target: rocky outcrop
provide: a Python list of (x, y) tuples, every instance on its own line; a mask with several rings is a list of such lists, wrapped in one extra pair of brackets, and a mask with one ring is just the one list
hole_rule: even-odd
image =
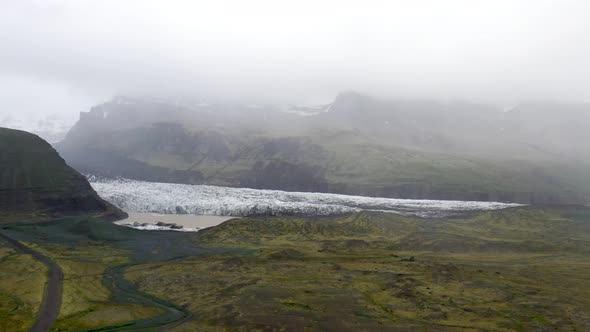
[(126, 214), (100, 198), (82, 175), (67, 165), (55, 150), (46, 141), (35, 135), (23, 131), (0, 128), (0, 222), (8, 222), (20, 220), (47, 220), (64, 216), (91, 214), (95, 215), (99, 214), (112, 219), (120, 219)]

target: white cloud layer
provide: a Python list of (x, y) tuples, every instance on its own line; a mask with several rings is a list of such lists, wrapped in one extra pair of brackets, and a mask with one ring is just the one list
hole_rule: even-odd
[(456, 98), (486, 100), (501, 103), (529, 99), (557, 99), (590, 101), (590, 1), (502, 0), (331, 1), (210, 0), (192, 1), (100, 0), (0, 0), (0, 114), (12, 111), (74, 114), (118, 93), (195, 96), (199, 97), (299, 103), (326, 102), (341, 90), (356, 90), (393, 97)]

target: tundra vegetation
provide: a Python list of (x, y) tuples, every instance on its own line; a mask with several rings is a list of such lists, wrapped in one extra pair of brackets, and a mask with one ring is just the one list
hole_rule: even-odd
[[(331, 217), (262, 217), (233, 219), (214, 227), (195, 233), (164, 231), (141, 231), (115, 225), (99, 218), (75, 217), (47, 223), (5, 225), (3, 232), (52, 258), (64, 271), (63, 301), (55, 328), (61, 330), (131, 330), (163, 327), (177, 331), (270, 330), (313, 331), (436, 330), (463, 331), (582, 331), (590, 329), (590, 208), (523, 207), (489, 212), (476, 212), (447, 218), (425, 219), (385, 213), (367, 212)], [(4, 247), (1, 251), (0, 315), (3, 319), (3, 330), (26, 330), (42, 295), (43, 266)], [(11, 277), (19, 275), (18, 287), (14, 287)]]

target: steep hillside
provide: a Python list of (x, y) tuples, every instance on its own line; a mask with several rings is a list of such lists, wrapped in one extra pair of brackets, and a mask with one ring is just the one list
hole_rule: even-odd
[(45, 141), (37, 136), (23, 131), (0, 128), (0, 222), (8, 222), (22, 219), (27, 220), (49, 219), (54, 217), (70, 215), (91, 214), (102, 214), (114, 218), (124, 215), (124, 213), (101, 199), (91, 187), (85, 178), (73, 169), (69, 167), (53, 148)]
[[(385, 101), (353, 93), (343, 93), (329, 106), (305, 108), (247, 105), (189, 104), (121, 98), (94, 107), (90, 112), (81, 114), (80, 120), (58, 148), (66, 160), (80, 172), (141, 180), (302, 191), (314, 191), (389, 197), (476, 200), (497, 200), (523, 203), (584, 204), (590, 202), (590, 175), (586, 144), (580, 144), (586, 135), (582, 129), (586, 120), (583, 104), (577, 111), (566, 105), (548, 106), (550, 111), (534, 106), (535, 112), (516, 110), (506, 113), (489, 106), (462, 102), (441, 102), (413, 100)], [(568, 121), (553, 122), (550, 116), (557, 112)]]

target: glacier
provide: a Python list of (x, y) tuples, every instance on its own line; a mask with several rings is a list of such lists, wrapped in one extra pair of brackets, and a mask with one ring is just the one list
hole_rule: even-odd
[(107, 179), (88, 176), (89, 182), (100, 196), (123, 210), (130, 212), (146, 212), (166, 214), (184, 214), (230, 216), (238, 217), (264, 215), (278, 216), (285, 215), (318, 215), (322, 216), (364, 211), (378, 211), (423, 217), (442, 217), (465, 211), (478, 211), (495, 210), (519, 206), (520, 204), (493, 202), (436, 200), (399, 199), (305, 192), (289, 192), (277, 190), (267, 190), (200, 185), (148, 182), (125, 179)]

